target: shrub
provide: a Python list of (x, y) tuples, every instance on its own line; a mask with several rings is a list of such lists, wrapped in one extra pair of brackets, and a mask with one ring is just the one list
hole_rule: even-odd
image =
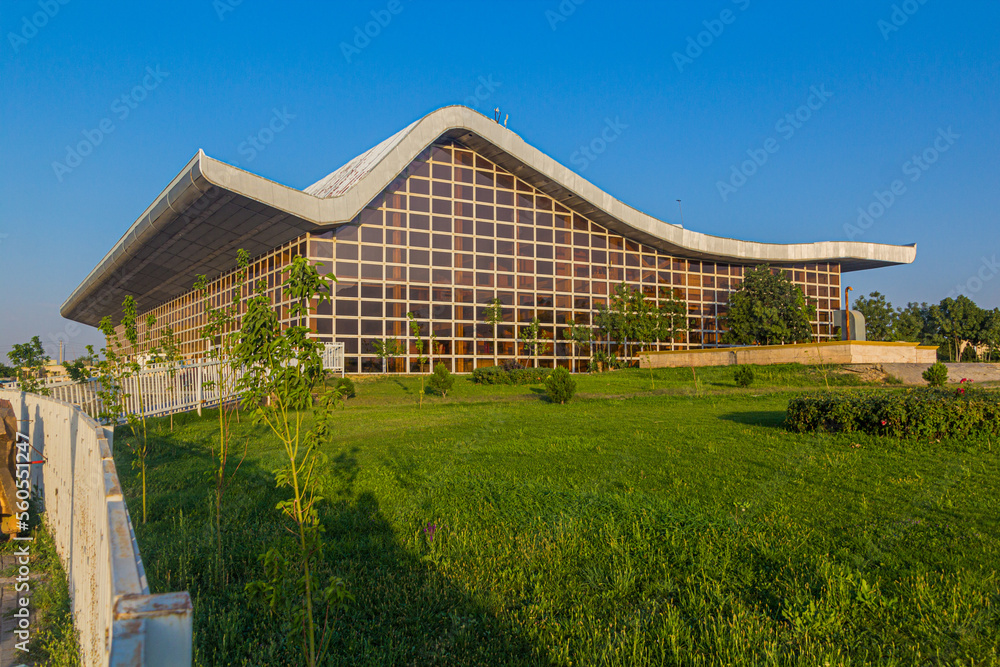
[(556, 402), (563, 404), (572, 398), (576, 389), (576, 383), (566, 368), (560, 367), (556, 367), (545, 380), (546, 392), (552, 402)]
[(429, 387), (443, 396), (446, 396), (448, 391), (454, 386), (454, 378), (449, 370), (442, 362), (438, 362), (435, 367), (434, 371), (429, 381)]
[(1000, 394), (964, 386), (956, 390), (937, 388), (915, 388), (903, 390), (885, 389), (817, 393), (801, 395), (790, 400), (785, 421), (786, 428), (798, 432), (825, 430), (840, 432), (862, 432), (880, 436), (932, 438), (948, 437), (963, 438), (1000, 434)]
[(941, 387), (947, 382), (948, 376), (948, 368), (941, 362), (937, 362), (922, 373), (923, 380), (926, 380), (931, 387)]
[(734, 373), (734, 379), (737, 386), (745, 388), (751, 386), (755, 379), (755, 375), (753, 367), (749, 365), (738, 365)]
[(541, 368), (515, 368), (509, 371), (499, 366), (492, 366), (475, 369), (472, 375), (473, 381), (479, 384), (494, 385), (517, 385), (538, 384), (543, 383), (550, 370)]
[(356, 396), (355, 385), (351, 379), (346, 377), (342, 377), (337, 379), (334, 384), (334, 389), (339, 392), (342, 399), (352, 398)]

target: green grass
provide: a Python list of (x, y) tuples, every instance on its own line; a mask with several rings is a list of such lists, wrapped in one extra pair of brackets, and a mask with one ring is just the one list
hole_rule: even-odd
[[(868, 436), (788, 433), (780, 427), (787, 400), (797, 389), (858, 384), (833, 370), (788, 366), (759, 368), (755, 387), (736, 390), (730, 368), (696, 369), (663, 369), (653, 372), (634, 370), (578, 377), (578, 396), (562, 407), (545, 401), (540, 386), (482, 387), (460, 377), (447, 398), (430, 397), (417, 409), (417, 377), (364, 378), (338, 419), (338, 437), (326, 447), (334, 480), (323, 513), (328, 565), (346, 581), (357, 600), (339, 617), (331, 664), (571, 665), (712, 664), (980, 665), (1000, 662), (1000, 597), (995, 563), (1000, 562), (1000, 473), (997, 442), (903, 442)], [(272, 480), (282, 452), (276, 438), (243, 420), (238, 433), (248, 452), (225, 497), (225, 566), (215, 563), (209, 448), (217, 429), (213, 413), (177, 417), (172, 435), (165, 420), (154, 421), (149, 475), (150, 523), (135, 526), (152, 590), (190, 590), (194, 599), (197, 665), (299, 665), (296, 638), (282, 635), (279, 624), (243, 593), (244, 584), (262, 575), (256, 556), (286, 534), (274, 506), (282, 497)], [(115, 439), (118, 468), (129, 503), (137, 507), (139, 490), (123, 432)]]
[[(29, 652), (25, 654), (16, 650), (16, 665), (22, 662), (53, 667), (75, 667), (79, 665), (79, 649), (72, 621), (71, 608), (66, 574), (61, 565), (53, 541), (44, 524), (34, 517), (31, 534), (34, 538), (31, 542), (9, 540), (0, 544), (0, 552), (11, 554), (17, 549), (29, 545), (31, 575), (41, 577), (29, 580), (31, 596), (29, 605), (33, 612), (30, 628), (31, 635), (28, 644)], [(18, 565), (14, 563), (2, 576), (16, 577)], [(20, 595), (12, 587), (7, 590), (8, 595)], [(12, 619), (5, 619), (9, 633)]]

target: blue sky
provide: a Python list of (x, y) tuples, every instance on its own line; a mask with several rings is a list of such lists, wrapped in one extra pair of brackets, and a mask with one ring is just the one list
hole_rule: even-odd
[[(685, 227), (717, 235), (780, 243), (834, 240), (919, 244), (914, 265), (847, 274), (856, 295), (879, 289), (899, 306), (909, 301), (938, 301), (960, 289), (986, 308), (1000, 305), (1000, 233), (998, 229), (1000, 154), (1000, 3), (928, 0), (809, 3), (718, 0), (698, 3), (552, 1), (491, 3), (406, 1), (326, 3), (213, 0), (136, 3), (5, 0), (0, 11), (0, 155), (0, 244), (6, 279), (0, 302), (0, 352), (37, 334), (48, 344), (65, 336), (70, 357), (101, 341), (95, 329), (70, 327), (57, 315), (60, 304), (200, 147), (212, 156), (300, 189), (434, 108), (462, 102), (490, 115), (497, 105), (510, 116), (509, 127), (529, 142), (625, 202), (667, 221), (680, 222), (676, 199), (682, 199)], [(259, 151), (249, 142), (277, 115), (284, 117), (282, 129)], [(600, 136), (609, 122), (617, 128), (600, 155), (579, 150)], [(87, 136), (101, 141), (78, 161), (66, 152)], [(383, 20), (367, 43), (356, 35), (375, 19)], [(858, 226), (859, 208), (875, 215)]]

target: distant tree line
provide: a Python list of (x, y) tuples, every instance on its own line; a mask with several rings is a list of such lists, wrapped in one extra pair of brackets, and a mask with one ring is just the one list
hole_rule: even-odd
[(981, 308), (967, 296), (949, 297), (936, 304), (909, 302), (905, 308), (894, 307), (883, 295), (876, 291), (865, 297), (859, 297), (851, 307), (865, 316), (867, 340), (876, 341), (907, 341), (940, 346), (939, 355), (950, 361), (991, 360), (1000, 357), (1000, 307), (989, 310)]

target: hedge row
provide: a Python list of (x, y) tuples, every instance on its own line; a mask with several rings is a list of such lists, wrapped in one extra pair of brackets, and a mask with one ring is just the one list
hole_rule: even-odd
[(552, 369), (540, 368), (515, 368), (508, 370), (500, 366), (476, 368), (473, 372), (472, 377), (473, 381), (479, 384), (494, 385), (517, 385), (542, 384)]
[(790, 400), (784, 426), (795, 432), (822, 430), (837, 432), (862, 432), (879, 436), (928, 438), (951, 437), (957, 438), (1000, 434), (1000, 393), (963, 387), (958, 389), (932, 388), (917, 388), (902, 390), (857, 390), (837, 392), (820, 392), (801, 395)]

